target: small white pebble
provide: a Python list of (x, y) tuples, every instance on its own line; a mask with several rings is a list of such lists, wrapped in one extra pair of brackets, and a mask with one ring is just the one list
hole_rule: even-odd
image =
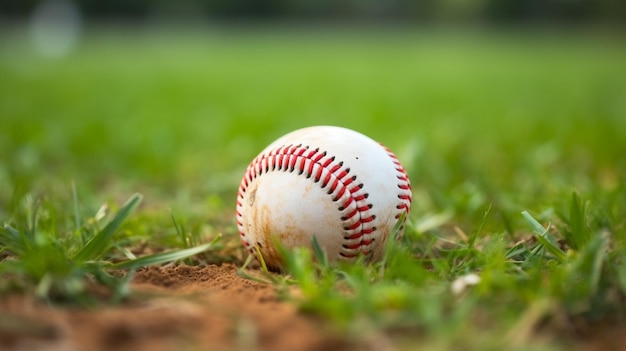
[(472, 273), (459, 277), (452, 282), (451, 287), (452, 292), (457, 295), (461, 293), (466, 287), (478, 284), (481, 280), (479, 276), (475, 273)]

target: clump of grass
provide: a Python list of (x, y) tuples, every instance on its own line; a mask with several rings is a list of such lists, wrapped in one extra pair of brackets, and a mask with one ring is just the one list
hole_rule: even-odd
[[(586, 323), (623, 316), (626, 311), (620, 302), (626, 295), (624, 280), (626, 269), (624, 248), (612, 244), (612, 236), (603, 226), (590, 224), (591, 213), (576, 192), (569, 203), (569, 212), (559, 227), (543, 225), (526, 210), (521, 214), (532, 234), (514, 242), (508, 233), (487, 233), (464, 235), (456, 239), (445, 238), (436, 233), (420, 233), (410, 224), (403, 240), (388, 240), (384, 259), (374, 264), (357, 263), (329, 265), (325, 254), (314, 241), (313, 250), (300, 249), (284, 251), (287, 270), (298, 288), (297, 294), (290, 296), (305, 312), (323, 315), (341, 328), (354, 331), (354, 335), (363, 335), (363, 330), (378, 331), (383, 330), (411, 340), (427, 334), (434, 347), (446, 349), (481, 349), (485, 347), (523, 349), (534, 343), (552, 349), (545, 339), (533, 340), (540, 325), (558, 328), (563, 319)], [(484, 230), (481, 223), (475, 233)], [(529, 233), (519, 227), (518, 232)]]
[[(422, 293), (428, 294), (428, 291), (440, 291), (445, 288), (434, 273), (426, 268), (422, 261), (416, 258), (406, 244), (390, 238), (396, 237), (397, 227), (387, 242), (383, 259), (377, 263), (366, 264), (362, 256), (356, 262), (329, 264), (326, 254), (314, 238), (312, 251), (304, 248), (298, 248), (294, 250), (282, 250), (288, 272), (296, 281), (301, 294), (297, 299), (304, 311), (319, 313), (342, 324), (346, 324), (364, 317), (384, 324), (403, 321), (409, 316), (424, 308), (433, 307), (424, 305), (425, 299), (416, 298)], [(421, 286), (426, 284), (430, 288), (423, 291), (412, 290), (410, 286)], [(434, 314), (431, 318), (438, 318)]]
[[(6, 289), (11, 287), (34, 292), (36, 296), (44, 300), (85, 304), (95, 303), (98, 297), (95, 293), (98, 288), (104, 287), (111, 301), (115, 302), (128, 295), (128, 284), (137, 268), (181, 260), (200, 253), (218, 248), (219, 235), (210, 243), (167, 252), (153, 254), (137, 258), (128, 250), (121, 251), (126, 257), (121, 259), (113, 254), (116, 248), (114, 237), (122, 228), (125, 222), (142, 200), (141, 194), (134, 194), (108, 221), (104, 206), (92, 217), (82, 221), (75, 194), (72, 218), (64, 218), (51, 203), (44, 201), (34, 201), (27, 196), (20, 211), (10, 220), (5, 222), (0, 230), (0, 274), (5, 278)], [(63, 225), (72, 222), (75, 226), (71, 229)]]

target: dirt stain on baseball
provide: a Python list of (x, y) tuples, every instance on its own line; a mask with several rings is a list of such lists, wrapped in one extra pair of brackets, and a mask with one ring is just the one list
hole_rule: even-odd
[(260, 211), (253, 211), (253, 222), (257, 227), (255, 232), (260, 234), (258, 242), (261, 254), (263, 256), (263, 260), (267, 266), (272, 271), (279, 271), (283, 263), (283, 259), (277, 248), (280, 239), (276, 234), (272, 225), (272, 215), (271, 210), (268, 205), (263, 205)]
[(256, 183), (255, 183), (253, 188), (249, 190), (249, 197), (248, 195), (249, 201), (249, 205), (250, 207), (254, 206), (255, 200), (256, 199), (257, 187)]

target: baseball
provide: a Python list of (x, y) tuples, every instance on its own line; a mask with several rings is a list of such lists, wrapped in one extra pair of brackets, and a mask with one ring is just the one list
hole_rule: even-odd
[(326, 251), (329, 261), (352, 260), (362, 254), (369, 263), (380, 259), (393, 227), (410, 209), (412, 195), (410, 182), (405, 169), (394, 154), (381, 144), (358, 132), (346, 128), (331, 126), (315, 126), (297, 130), (282, 136), (264, 149), (248, 166), (239, 187), (236, 205), (236, 221), (242, 242), (249, 252), (258, 258), (258, 252), (269, 269), (279, 272), (282, 268), (282, 260), (276, 243), (286, 248), (305, 247), (312, 249), (313, 238), (316, 238), (321, 248)]

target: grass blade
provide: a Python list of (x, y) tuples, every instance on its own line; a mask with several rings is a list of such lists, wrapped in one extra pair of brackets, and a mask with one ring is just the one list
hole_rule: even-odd
[(112, 220), (100, 231), (74, 256), (74, 260), (81, 262), (82, 261), (92, 260), (98, 258), (108, 246), (109, 241), (122, 224), (138, 205), (142, 201), (142, 196), (139, 194), (134, 194), (120, 209)]
[(315, 255), (318, 261), (321, 265), (325, 269), (329, 267), (329, 264), (327, 254), (325, 250), (321, 248), (316, 236), (313, 236), (312, 244)]
[(597, 293), (602, 282), (603, 267), (608, 258), (608, 253), (609, 237), (608, 233), (604, 232), (593, 236), (587, 245), (581, 249), (580, 253), (571, 266), (569, 272), (570, 280), (580, 288), (584, 289), (585, 294), (592, 295)]
[(539, 243), (560, 262), (563, 262), (566, 258), (566, 254), (557, 246), (544, 236), (542, 235), (535, 235), (536, 238)]
[(0, 246), (2, 246), (3, 250), (5, 249), (14, 254), (20, 255), (30, 248), (30, 246), (28, 241), (19, 231), (12, 227), (8, 224), (5, 224), (0, 230)]
[(558, 261), (562, 262), (566, 259), (566, 255), (558, 246), (556, 242), (553, 237), (549, 234), (548, 229), (550, 228), (545, 228), (534, 218), (526, 211), (523, 211), (522, 214), (526, 220), (531, 226), (535, 233), (535, 237), (542, 246), (555, 257)]
[(379, 272), (380, 276), (384, 276), (385, 271), (390, 254), (395, 256), (397, 246), (400, 239), (401, 230), (407, 225), (406, 220), (407, 213), (403, 211), (392, 229), (390, 234), (385, 243), (385, 247), (383, 252), (383, 256), (380, 261), (380, 270)]
[(272, 283), (272, 281), (266, 281), (262, 279), (249, 274), (246, 271), (247, 266), (254, 260), (254, 256), (251, 254), (249, 254), (246, 260), (242, 266), (242, 267), (238, 268), (237, 273), (240, 276), (246, 279), (254, 281), (265, 284)]
[(72, 196), (74, 215), (75, 228), (78, 230), (82, 227), (82, 225), (79, 212), (78, 203), (78, 198), (77, 193), (76, 186), (74, 181), (72, 181), (71, 186), (72, 192)]
[(277, 279), (277, 275), (273, 275), (272, 273), (266, 272), (261, 272), (261, 277), (255, 275), (249, 274), (246, 270), (253, 260), (255, 260), (255, 255), (249, 254), (243, 265), (237, 270), (237, 274), (242, 277), (246, 279), (251, 280), (263, 284), (273, 284), (277, 285), (281, 283), (281, 279)]
[(531, 227), (536, 234), (545, 235), (543, 234), (547, 232), (547, 229), (542, 226), (539, 222), (526, 211), (523, 211), (522, 214), (523, 216), (526, 220), (531, 226)]
[(489, 215), (491, 211), (492, 206), (491, 202), (488, 207), (485, 211), (482, 218), (479, 226), (471, 235), (468, 242), (468, 246), (471, 248), (473, 247), (476, 240), (479, 236), (483, 229)]
[(170, 216), (177, 234), (178, 234), (179, 238), (180, 238), (184, 248), (189, 248), (190, 244), (191, 244), (190, 239), (186, 233), (185, 230), (184, 226), (177, 221), (173, 211), (170, 208)]
[(567, 243), (574, 249), (579, 250), (585, 246), (589, 242), (591, 238), (585, 224), (585, 206), (576, 192), (573, 192), (570, 208), (570, 216), (569, 220), (570, 230), (566, 238)]
[(603, 265), (608, 255), (607, 248), (609, 240), (608, 235), (601, 234), (597, 236), (593, 243), (588, 245), (593, 255), (590, 278), (590, 283), (591, 291), (595, 294), (599, 288), (602, 275), (602, 271)]
[(134, 270), (142, 267), (166, 263), (181, 260), (189, 257), (212, 249), (219, 248), (217, 244), (221, 237), (219, 234), (214, 240), (209, 243), (191, 248), (154, 254), (145, 256), (139, 258), (110, 265), (108, 268), (117, 269), (127, 269)]

